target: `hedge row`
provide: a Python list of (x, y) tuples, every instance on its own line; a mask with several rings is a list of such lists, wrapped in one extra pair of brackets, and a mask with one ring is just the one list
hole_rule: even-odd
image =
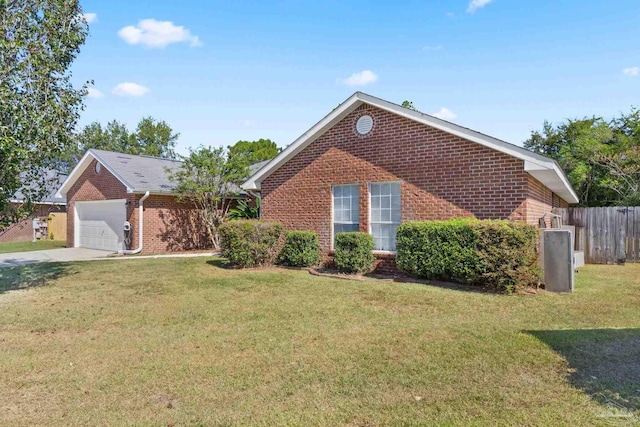
[(320, 258), (318, 237), (316, 233), (305, 231), (287, 231), (283, 245), (282, 240), (283, 225), (279, 223), (250, 220), (231, 220), (218, 227), (221, 238), (221, 254), (228, 259), (231, 265), (243, 268), (267, 265), (277, 262), (284, 265), (295, 266), (310, 266), (318, 263)]
[(400, 225), (397, 230), (397, 255), (396, 262), (399, 269), (409, 275), (421, 278), (434, 279), (494, 287), (501, 291), (512, 292), (519, 286), (538, 286), (540, 275), (536, 246), (538, 233), (536, 228), (525, 224), (501, 220), (481, 220), (456, 219), (447, 221), (409, 222)]

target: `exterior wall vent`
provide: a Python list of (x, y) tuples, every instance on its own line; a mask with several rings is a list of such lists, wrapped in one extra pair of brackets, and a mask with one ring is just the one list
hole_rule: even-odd
[(367, 134), (372, 130), (373, 126), (373, 118), (369, 115), (362, 115), (357, 121), (356, 125), (356, 129), (357, 133), (361, 135), (365, 135)]

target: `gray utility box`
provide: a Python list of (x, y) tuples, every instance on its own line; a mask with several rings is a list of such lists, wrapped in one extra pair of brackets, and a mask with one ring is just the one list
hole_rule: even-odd
[(543, 262), (545, 289), (554, 292), (572, 292), (574, 288), (574, 265), (575, 259), (574, 255), (573, 238), (571, 231), (564, 229), (545, 229), (544, 232), (543, 246), (544, 244), (544, 257)]

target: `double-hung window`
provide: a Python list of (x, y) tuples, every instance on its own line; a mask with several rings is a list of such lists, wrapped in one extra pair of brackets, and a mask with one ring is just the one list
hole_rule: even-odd
[(337, 234), (343, 232), (348, 232), (359, 231), (359, 185), (336, 185), (332, 187), (333, 199), (333, 231), (334, 241)]
[(387, 183), (369, 183), (370, 203), (370, 231), (374, 239), (375, 245), (375, 250), (384, 251), (396, 251), (396, 230), (401, 221), (400, 182), (389, 182)]

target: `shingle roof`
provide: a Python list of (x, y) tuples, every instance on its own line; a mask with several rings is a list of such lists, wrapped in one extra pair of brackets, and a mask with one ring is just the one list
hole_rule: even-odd
[[(49, 190), (43, 199), (39, 200), (38, 202), (46, 204), (53, 204), (66, 205), (66, 199), (61, 197), (56, 197), (58, 189), (66, 179), (67, 175), (53, 169), (44, 169), (41, 174), (46, 175), (45, 180), (48, 182)], [(34, 183), (28, 187), (24, 187), (16, 192), (11, 200), (21, 202), (25, 200), (25, 196), (24, 192), (29, 188), (36, 188), (31, 186), (38, 184)]]
[(127, 154), (108, 151), (92, 149), (88, 151), (95, 155), (93, 156), (105, 166), (133, 192), (169, 193), (175, 189), (175, 185), (169, 178), (171, 173), (176, 171), (181, 166), (182, 162), (180, 161), (148, 156)]
[[(144, 193), (148, 191), (153, 194), (166, 193), (172, 193), (176, 186), (170, 179), (171, 174), (181, 167), (183, 161), (140, 155), (135, 155), (94, 149), (90, 149), (83, 157), (67, 179), (59, 187), (57, 196), (63, 196), (75, 181), (88, 166), (94, 158), (127, 187), (127, 191), (131, 193)], [(254, 174), (270, 161), (264, 161), (249, 166), (249, 175)], [(231, 191), (245, 193), (243, 189), (234, 185)]]

